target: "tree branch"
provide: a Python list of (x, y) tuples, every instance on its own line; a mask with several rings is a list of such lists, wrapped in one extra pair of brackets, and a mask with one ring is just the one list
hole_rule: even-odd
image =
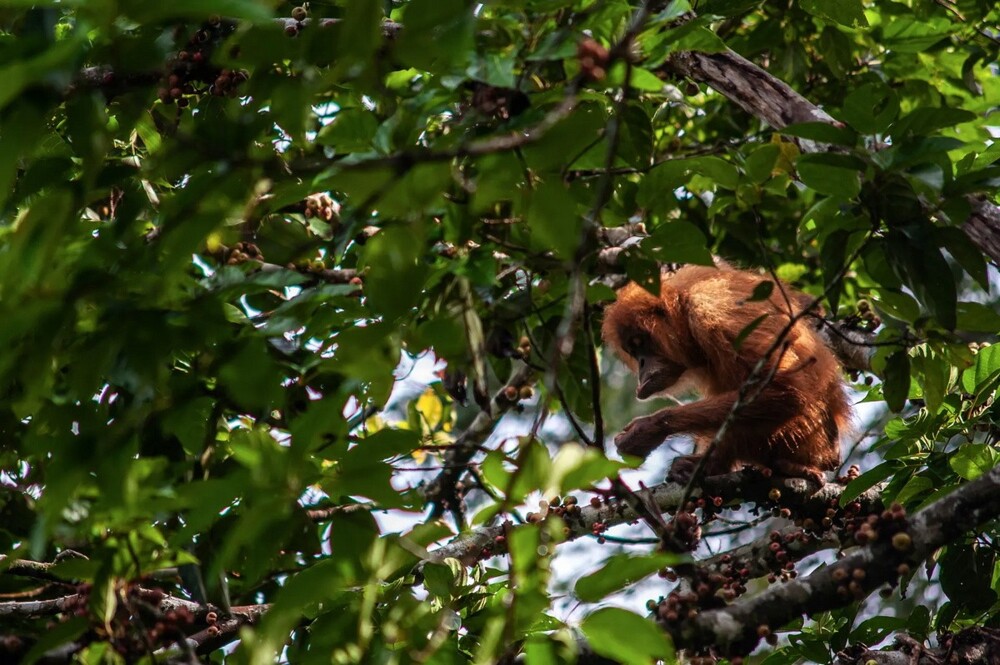
[(515, 370), (505, 386), (496, 393), (491, 401), (490, 411), (481, 411), (466, 430), (460, 434), (445, 456), (443, 469), (439, 475), (427, 485), (423, 492), (426, 500), (433, 504), (431, 518), (439, 517), (448, 509), (450, 502), (459, 500), (455, 492), (456, 484), (478, 448), (489, 436), (502, 415), (517, 403), (517, 398), (510, 399), (511, 390), (515, 395), (534, 379), (534, 370), (526, 365), (522, 365)]
[[(756, 596), (736, 602), (727, 607), (700, 613), (695, 619), (669, 629), (679, 647), (698, 649), (716, 645), (723, 653), (748, 653), (760, 640), (760, 626), (778, 628), (803, 615), (809, 615), (843, 606), (885, 584), (897, 580), (899, 564), (915, 565), (929, 557), (935, 550), (1000, 514), (1000, 465), (985, 475), (960, 487), (951, 494), (918, 512), (909, 521), (905, 532), (909, 542), (880, 539), (870, 545), (859, 548), (834, 564), (821, 569), (808, 576), (770, 587)], [(845, 596), (840, 590), (845, 579), (856, 581), (858, 593)], [(855, 570), (863, 571), (860, 575), (853, 574)]]
[(837, 665), (868, 665), (872, 663), (876, 665), (940, 665), (947, 663), (954, 665), (993, 665), (1000, 661), (1000, 630), (994, 628), (973, 626), (941, 640), (940, 646), (931, 648), (907, 636), (897, 636), (891, 650), (871, 650), (862, 647), (857, 649), (849, 648), (838, 654)]
[[(772, 75), (732, 50), (718, 53), (682, 52), (674, 54), (663, 66), (673, 73), (708, 85), (747, 112), (779, 130), (791, 124), (811, 122), (837, 123), (830, 115)], [(994, 262), (1000, 263), (1000, 208), (981, 195), (972, 195), (967, 198), (972, 209), (970, 215), (962, 224), (962, 228), (972, 241)], [(831, 146), (800, 139), (796, 141), (803, 152), (823, 152), (831, 150)]]
[[(842, 485), (830, 482), (815, 492), (809, 492), (808, 483), (801, 479), (766, 478), (755, 471), (742, 471), (705, 478), (701, 488), (694, 489), (693, 497), (706, 496), (721, 497), (725, 503), (737, 499), (764, 505), (773, 504), (773, 490), (778, 489), (781, 505), (793, 508), (803, 515), (820, 515), (837, 502), (844, 489)], [(596, 506), (588, 504), (579, 505), (577, 510), (565, 511), (560, 515), (569, 531), (564, 538), (569, 541), (594, 534), (594, 525), (599, 524), (601, 530), (620, 524), (634, 522), (642, 518), (634, 508), (624, 501), (614, 501)], [(503, 539), (512, 525), (498, 524), (477, 529), (432, 552), (430, 556), (433, 561), (455, 558), (469, 564), (486, 557), (504, 553)], [(685, 485), (667, 482), (649, 488), (638, 490), (634, 493), (645, 506), (654, 507), (661, 512), (673, 511), (680, 507)], [(863, 512), (869, 512), (879, 505), (880, 487), (874, 487), (857, 498)]]

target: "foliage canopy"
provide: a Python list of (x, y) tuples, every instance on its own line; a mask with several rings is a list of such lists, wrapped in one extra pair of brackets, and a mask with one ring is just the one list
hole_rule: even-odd
[[(970, 627), (995, 640), (1000, 611), (995, 493), (1000, 355), (991, 342), (1000, 329), (992, 267), (1000, 260), (996, 126), (1000, 10), (987, 0), (815, 0), (779, 3), (606, 0), (331, 0), (307, 5), (249, 0), (49, 2), (0, 1), (0, 450), (0, 659), (100, 662), (478, 662), (673, 661), (676, 647), (739, 657), (763, 639), (753, 663), (847, 662), (901, 630), (933, 650)], [(813, 526), (850, 547), (848, 507), (899, 504), (907, 514), (979, 490), (975, 511), (956, 499), (946, 540), (926, 542), (930, 565), (897, 568), (849, 597), (791, 607), (813, 620), (759, 627), (731, 653), (709, 630), (653, 621), (620, 590), (682, 560), (647, 543), (614, 543), (614, 525), (636, 519), (636, 499), (594, 491), (626, 466), (603, 455), (605, 440), (639, 412), (619, 369), (600, 355), (600, 311), (626, 277), (655, 289), (662, 263), (710, 263), (714, 254), (812, 294), (860, 347), (845, 355), (866, 417), (847, 462), (860, 464), (821, 527), (798, 505), (756, 504)], [(834, 545), (814, 534), (788, 568), (754, 570), (733, 595), (762, 593), (769, 572), (778, 586), (834, 557), (798, 559)], [(580, 579), (568, 590), (553, 585), (553, 559), (565, 541), (582, 537), (605, 543), (558, 559)], [(736, 538), (769, 540), (770, 527), (748, 521)], [(653, 614), (672, 583), (650, 582)], [(415, 389), (405, 373), (437, 371)], [(615, 554), (595, 569), (585, 558)]]

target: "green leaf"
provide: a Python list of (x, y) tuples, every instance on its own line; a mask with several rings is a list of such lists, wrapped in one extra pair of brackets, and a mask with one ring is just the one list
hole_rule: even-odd
[(907, 620), (901, 617), (876, 616), (864, 621), (856, 628), (851, 631), (849, 639), (852, 643), (856, 642), (868, 646), (874, 646), (891, 634), (906, 628)]
[(860, 0), (802, 0), (801, 5), (803, 10), (820, 18), (840, 24), (849, 28), (856, 27), (868, 27), (868, 22), (864, 12), (864, 6)]
[(1000, 344), (980, 348), (976, 355), (974, 365), (963, 372), (961, 381), (963, 389), (966, 393), (972, 394), (976, 393), (985, 386), (1000, 373)]
[(706, 0), (703, 2), (698, 2), (698, 13), (705, 16), (709, 15), (724, 16), (737, 16), (742, 14), (754, 7), (758, 6), (756, 0)]
[(796, 162), (796, 169), (802, 182), (811, 188), (821, 193), (847, 200), (856, 197), (861, 190), (860, 173), (864, 166), (857, 160), (843, 155), (825, 154), (802, 154)]
[(930, 478), (925, 475), (916, 475), (910, 478), (894, 497), (894, 501), (904, 505), (926, 496), (935, 488), (935, 484)]
[(902, 288), (902, 282), (894, 270), (888, 259), (885, 240), (881, 238), (873, 238), (862, 251), (862, 258), (866, 272), (882, 287), (889, 289), (898, 289)]
[(81, 49), (85, 43), (85, 36), (79, 30), (72, 38), (55, 44), (41, 52), (33, 58), (16, 61), (0, 67), (0, 80), (4, 81), (4, 85), (0, 87), (0, 110), (2, 110), (26, 88), (46, 77), (58, 77), (60, 72), (67, 82), (69, 73), (62, 70), (81, 56)]
[(551, 247), (560, 258), (571, 259), (582, 241), (582, 215), (578, 212), (576, 204), (567, 187), (560, 180), (543, 183), (532, 193), (527, 215), (527, 220), (533, 242), (539, 247)]
[(909, 134), (924, 135), (945, 127), (951, 127), (977, 119), (977, 114), (961, 109), (942, 107), (921, 107), (915, 109), (901, 118), (893, 125), (891, 132), (894, 137), (900, 137)]
[(835, 26), (827, 25), (822, 31), (817, 47), (820, 56), (835, 78), (842, 81), (852, 72), (854, 67), (853, 52), (853, 44), (849, 38)]
[(943, 555), (938, 558), (940, 587), (948, 596), (952, 603), (965, 608), (970, 612), (979, 613), (989, 608), (997, 600), (997, 593), (991, 588), (997, 553), (989, 547), (977, 547), (967, 544), (955, 543), (947, 547)]
[[(4, 123), (11, 127), (17, 127), (18, 131), (0, 133), (0, 209), (1, 211), (9, 195), (13, 193), (13, 184), (22, 156), (32, 151), (37, 145), (45, 129), (44, 120), (30, 104), (22, 103), (7, 111)], [(57, 181), (59, 173), (52, 169), (52, 185)]]
[(648, 70), (638, 67), (633, 67), (631, 72), (630, 85), (634, 89), (652, 92), (658, 92), (662, 91), (665, 85), (664, 81)]
[(220, 370), (219, 377), (227, 392), (241, 405), (249, 409), (265, 409), (271, 407), (282, 395), (281, 383), (283, 376), (279, 367), (269, 355), (263, 341), (256, 339), (247, 341)]
[(780, 130), (782, 134), (803, 138), (821, 143), (854, 147), (857, 142), (857, 134), (848, 127), (840, 127), (827, 122), (807, 122), (788, 125)]
[(395, 46), (395, 54), (408, 66), (439, 74), (445, 74), (459, 69), (472, 58), (475, 23), (471, 4), (461, 0), (413, 0), (405, 5), (402, 15), (402, 23), (408, 28), (402, 31)]
[(531, 168), (541, 172), (561, 172), (567, 168), (603, 168), (606, 149), (601, 140), (604, 134), (607, 119), (606, 110), (595, 103), (581, 103), (568, 117), (555, 124), (540, 139), (529, 144), (523, 150), (524, 159)]
[(422, 253), (422, 241), (417, 227), (405, 228), (397, 226), (383, 230), (365, 244), (364, 264), (368, 269), (364, 291), (372, 309), (391, 320), (404, 315), (418, 302), (427, 271), (421, 261)]
[(898, 412), (902, 410), (909, 393), (910, 381), (910, 366), (909, 357), (905, 349), (894, 353), (887, 358), (882, 387), (887, 404), (891, 411)]
[(202, 455), (209, 427), (214, 428), (215, 424), (210, 418), (214, 403), (210, 397), (201, 397), (178, 404), (174, 409), (166, 413), (163, 420), (164, 429), (177, 437), (186, 452), (190, 455)]
[(951, 367), (944, 359), (932, 354), (928, 349), (918, 349), (911, 358), (911, 367), (921, 389), (928, 409), (932, 412), (936, 412), (941, 406), (949, 383)]
[(889, 259), (898, 275), (910, 286), (918, 300), (945, 329), (954, 330), (957, 324), (957, 288), (948, 263), (939, 249), (930, 244), (931, 240), (925, 229), (918, 226), (914, 228), (903, 227), (903, 232), (893, 231), (888, 234), (886, 247)]
[(346, 108), (337, 112), (332, 122), (321, 129), (317, 138), (318, 143), (334, 148), (338, 154), (342, 153), (359, 152), (370, 150), (378, 128), (378, 122), (374, 114), (364, 108)]
[(22, 662), (26, 665), (31, 665), (44, 657), (46, 653), (75, 640), (87, 631), (90, 627), (86, 617), (71, 617), (63, 621), (57, 622), (51, 627), (42, 632), (39, 638), (25, 656)]
[(708, 28), (703, 26), (696, 26), (688, 31), (680, 31), (677, 35), (677, 39), (673, 42), (675, 50), (680, 51), (696, 51), (706, 53), (717, 53), (726, 51), (727, 47), (724, 41), (714, 32)]
[(750, 295), (746, 300), (748, 302), (757, 302), (766, 300), (770, 297), (774, 290), (775, 283), (770, 280), (763, 280), (756, 285)]
[(583, 621), (581, 628), (589, 644), (598, 654), (627, 665), (648, 665), (651, 661), (661, 659), (669, 661), (674, 657), (674, 651), (666, 633), (652, 622), (628, 611), (616, 608), (602, 608), (591, 614)]
[(703, 175), (719, 186), (734, 191), (739, 185), (739, 174), (737, 169), (733, 164), (718, 157), (708, 156), (689, 160), (689, 165), (693, 172)]
[(902, 14), (895, 17), (884, 27), (881, 42), (887, 49), (901, 53), (919, 53), (926, 50), (952, 33), (957, 28), (950, 20), (942, 17), (931, 18), (927, 17), (918, 18), (911, 14)]
[(849, 231), (839, 230), (831, 233), (820, 247), (820, 258), (824, 281), (831, 312), (837, 312), (839, 305), (839, 300), (842, 289), (841, 277), (845, 272), (847, 257), (847, 247), (850, 236)]
[(842, 507), (853, 501), (859, 496), (872, 487), (895, 474), (899, 469), (899, 464), (894, 462), (884, 462), (849, 482), (842, 493), (839, 500)]
[(638, 104), (628, 104), (620, 115), (619, 138), (617, 152), (618, 158), (629, 165), (640, 167), (648, 165), (648, 157), (653, 148), (653, 130), (647, 110)]
[(512, 477), (514, 481), (509, 491), (508, 498), (520, 501), (531, 492), (547, 489), (551, 476), (552, 460), (544, 444), (536, 439), (529, 437), (522, 437), (519, 442), (523, 449), (519, 459), (519, 473)]
[(930, 628), (931, 617), (929, 607), (922, 605), (914, 607), (907, 621), (906, 631), (910, 633), (916, 637), (925, 638)]
[(572, 464), (564, 465), (561, 458), (564, 451), (569, 449), (572, 444), (563, 444), (554, 462), (554, 471), (558, 478), (559, 482), (558, 490), (563, 494), (574, 490), (591, 488), (597, 483), (606, 478), (614, 476), (623, 468), (623, 464), (613, 460), (609, 460), (606, 456), (591, 448), (586, 449), (583, 455), (578, 458), (574, 455), (570, 455)]
[(990, 471), (1000, 463), (1000, 452), (985, 444), (973, 444), (969, 443), (962, 446), (948, 458), (949, 465), (953, 471), (965, 480), (973, 480)]
[(476, 161), (477, 170), (482, 174), (478, 179), (472, 200), (472, 212), (481, 213), (488, 211), (496, 202), (511, 200), (518, 195), (518, 188), (524, 177), (523, 169), (519, 159), (513, 155), (505, 153), (499, 153), (485, 156)]
[(763, 183), (771, 177), (780, 152), (779, 146), (774, 144), (766, 144), (755, 149), (746, 159), (744, 166), (746, 173), (751, 180), (756, 183)]
[(893, 291), (889, 289), (880, 289), (877, 297), (875, 301), (878, 309), (898, 320), (910, 323), (915, 322), (920, 314), (920, 307), (916, 300), (907, 294), (901, 291)]
[(712, 265), (712, 257), (708, 247), (708, 242), (703, 233), (691, 223), (682, 221), (675, 221), (658, 225), (652, 232), (650, 236), (642, 241), (642, 247), (657, 261), (664, 263), (669, 263), (673, 262), (687, 264)]
[(584, 602), (598, 602), (610, 594), (636, 582), (664, 568), (676, 564), (680, 558), (673, 554), (656, 554), (640, 556), (625, 553), (611, 556), (599, 570), (578, 579), (575, 586), (575, 594)]
[(985, 291), (989, 292), (989, 281), (987, 273), (987, 263), (982, 251), (976, 246), (964, 231), (956, 227), (945, 227), (935, 226), (932, 233), (934, 244), (944, 248), (981, 287)]
[(840, 117), (861, 133), (871, 134), (885, 131), (895, 119), (899, 111), (899, 101), (895, 92), (882, 83), (871, 82), (863, 85), (848, 94), (841, 110)]
[(369, 64), (376, 56), (377, 49), (384, 44), (381, 26), (383, 15), (383, 8), (376, 3), (365, 0), (348, 0), (344, 12), (343, 20), (336, 38), (337, 44), (338, 64), (353, 63)]
[(957, 290), (948, 263), (938, 248), (921, 245), (916, 253), (910, 255), (911, 261), (908, 271), (909, 283), (920, 301), (927, 306), (934, 318), (947, 330), (954, 330), (957, 324)]
[(452, 587), (455, 581), (455, 576), (452, 570), (448, 565), (430, 562), (423, 567), (424, 581), (425, 586), (430, 593), (440, 598), (448, 599), (451, 595)]

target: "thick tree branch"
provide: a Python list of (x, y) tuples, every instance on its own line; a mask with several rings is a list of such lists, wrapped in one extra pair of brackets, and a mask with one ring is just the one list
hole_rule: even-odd
[(963, 224), (962, 228), (974, 243), (995, 263), (1000, 262), (1000, 223), (1000, 208), (989, 201), (979, 194), (967, 197), (973, 211)]
[[(954, 492), (917, 513), (910, 519), (905, 533), (910, 537), (906, 546), (881, 539), (870, 545), (859, 548), (839, 561), (808, 576), (770, 587), (759, 595), (736, 602), (725, 608), (703, 612), (694, 619), (670, 630), (678, 646), (695, 649), (716, 646), (725, 652), (748, 653), (760, 640), (759, 628), (763, 625), (776, 629), (795, 619), (846, 605), (859, 594), (845, 597), (839, 590), (845, 578), (856, 582), (860, 594), (866, 595), (883, 584), (896, 581), (900, 563), (912, 565), (923, 561), (938, 549), (1000, 514), (1000, 465), (983, 476), (960, 487)], [(861, 575), (853, 575), (854, 570), (864, 571)]]
[(52, 568), (57, 564), (54, 563), (42, 562), (20, 559), (11, 559), (5, 555), (0, 555), (0, 572), (5, 574), (36, 579), (40, 580), (57, 582), (66, 581), (65, 579), (52, 572)]
[[(748, 578), (755, 579), (773, 573), (774, 559), (770, 546), (774, 540), (767, 534), (749, 543), (737, 547), (727, 552), (723, 552), (696, 563), (698, 568), (714, 572), (722, 571), (725, 567), (745, 569), (749, 572)], [(842, 547), (841, 539), (832, 531), (827, 531), (818, 536), (809, 535), (802, 539), (803, 530), (799, 527), (789, 526), (776, 531), (785, 551), (791, 555), (789, 560), (800, 560), (813, 553), (825, 550)]]
[[(775, 489), (779, 491), (781, 505), (792, 507), (796, 514), (822, 515), (838, 499), (845, 487), (835, 483), (828, 483), (815, 492), (810, 492), (807, 483), (801, 479), (765, 478), (754, 471), (743, 471), (705, 478), (702, 487), (693, 492), (693, 497), (706, 496), (720, 497), (726, 502), (736, 500), (768, 505)], [(599, 524), (599, 530), (640, 520), (641, 516), (627, 502), (613, 501), (596, 507), (582, 503), (578, 509), (561, 516), (569, 531), (565, 539), (572, 540), (594, 534), (594, 525)], [(439, 561), (446, 558), (455, 558), (470, 564), (484, 557), (504, 553), (505, 549), (497, 544), (499, 538), (505, 536), (511, 524), (499, 524), (477, 529), (432, 552), (431, 560)], [(680, 506), (684, 491), (684, 485), (668, 482), (634, 492), (644, 506), (656, 507), (660, 512), (674, 511)], [(879, 505), (879, 488), (875, 487), (857, 498), (863, 512), (869, 512)]]
[[(172, 613), (181, 612), (190, 617), (197, 630), (189, 635), (178, 633), (173, 637), (168, 633), (162, 635), (160, 643), (165, 645), (157, 653), (178, 652), (178, 662), (191, 663), (188, 654), (206, 654), (236, 640), (240, 627), (254, 624), (271, 608), (270, 604), (233, 607), (226, 617), (218, 608), (174, 597), (155, 589), (135, 588), (135, 598), (146, 604), (147, 611), (156, 613), (158, 617), (169, 617)], [(90, 592), (82, 591), (46, 600), (0, 602), (0, 618), (12, 621), (73, 613), (88, 607)], [(0, 662), (19, 662), (33, 645), (33, 640), (16, 638), (12, 641), (0, 634)], [(58, 663), (71, 662), (82, 645), (73, 641), (47, 652), (41, 662)], [(16, 560), (11, 563), (11, 567), (25, 570), (53, 565), (40, 562)], [(174, 662), (173, 657), (168, 655), (168, 662)], [(176, 642), (181, 639), (185, 642), (181, 645)]]
[(913, 639), (903, 635), (897, 636), (891, 650), (848, 649), (838, 654), (837, 665), (941, 665), (945, 663), (952, 665), (994, 665), (1000, 661), (1000, 629), (974, 626), (945, 638), (938, 647), (927, 647)]
[(728, 50), (720, 53), (705, 53), (689, 51), (680, 52), (672, 56), (665, 65), (674, 73), (707, 84), (748, 113), (763, 120), (773, 127), (779, 129), (792, 124), (807, 122), (835, 122), (831, 116), (799, 94), (786, 84), (734, 51)]

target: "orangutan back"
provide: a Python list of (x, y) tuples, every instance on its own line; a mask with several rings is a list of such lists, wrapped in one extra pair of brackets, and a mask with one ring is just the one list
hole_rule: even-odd
[(659, 298), (632, 283), (619, 290), (616, 301), (604, 312), (603, 339), (640, 377), (639, 398), (664, 393), (681, 384), (694, 386), (703, 396), (702, 400), (669, 408), (633, 420), (615, 440), (620, 452), (646, 457), (669, 436), (682, 433), (693, 435), (696, 455), (677, 459), (671, 471), (677, 480), (689, 473), (698, 457), (703, 454), (739, 398), (739, 393), (759, 362), (764, 361), (756, 383), (745, 390), (734, 419), (706, 462), (708, 474), (727, 472), (745, 464), (770, 468), (780, 473), (823, 481), (822, 471), (836, 469), (840, 462), (839, 435), (848, 428), (850, 413), (839, 363), (804, 316), (793, 320), (811, 300), (783, 283), (775, 284), (769, 298), (750, 301), (756, 287), (771, 279), (753, 272), (728, 268), (691, 266), (663, 276)]

